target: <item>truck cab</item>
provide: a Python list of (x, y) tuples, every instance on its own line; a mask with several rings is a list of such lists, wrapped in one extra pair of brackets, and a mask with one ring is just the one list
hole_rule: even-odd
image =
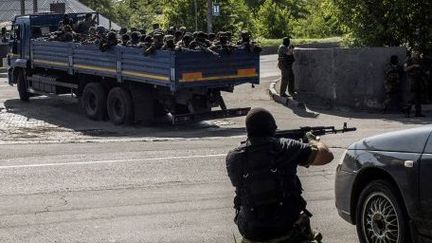
[[(10, 67), (9, 71), (12, 73), (15, 67), (26, 68), (29, 63), (31, 53), (30, 48), (30, 43), (31, 39), (37, 38), (48, 34), (54, 31), (58, 30), (58, 26), (64, 15), (65, 14), (53, 13), (35, 13), (37, 14), (15, 16), (12, 21), (11, 34), (9, 44), (10, 48), (10, 52), (8, 56), (8, 64)], [(71, 13), (67, 16), (72, 19), (75, 23), (83, 19), (87, 13)], [(15, 75), (9, 75), (9, 84), (16, 84)], [(96, 14), (98, 19), (98, 13), (94, 12), (91, 14)]]

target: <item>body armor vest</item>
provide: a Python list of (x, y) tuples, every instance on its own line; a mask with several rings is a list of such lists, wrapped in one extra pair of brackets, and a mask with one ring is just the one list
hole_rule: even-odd
[(278, 164), (278, 141), (272, 140), (267, 143), (256, 145), (244, 144), (241, 149), (242, 157), (242, 168), (240, 180), (240, 185), (237, 189), (237, 196), (235, 200), (235, 208), (240, 211), (240, 207), (244, 207), (248, 210), (259, 214), (259, 210), (274, 209), (280, 207), (289, 207), (293, 205), (299, 208), (305, 209), (306, 203), (301, 196), (302, 190), (300, 181), (296, 174), (296, 166), (285, 166), (282, 164)]

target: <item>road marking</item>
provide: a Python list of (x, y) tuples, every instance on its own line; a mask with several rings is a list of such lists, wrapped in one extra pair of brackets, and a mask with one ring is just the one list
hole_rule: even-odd
[(92, 161), (84, 162), (80, 161), (80, 162), (58, 163), (37, 164), (17, 165), (0, 166), (0, 170), (3, 169), (11, 169), (26, 168), (45, 167), (64, 166), (83, 165), (106, 164), (124, 163), (131, 162), (140, 162), (158, 160), (177, 160), (186, 159), (207, 158), (211, 158), (226, 157), (226, 154), (216, 154), (214, 155), (201, 155), (189, 156), (167, 157), (152, 158), (140, 159), (130, 159), (112, 160), (108, 160)]

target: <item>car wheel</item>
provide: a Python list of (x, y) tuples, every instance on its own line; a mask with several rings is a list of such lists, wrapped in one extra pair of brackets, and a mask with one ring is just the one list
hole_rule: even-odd
[(380, 180), (370, 182), (365, 188), (364, 188), (360, 195), (356, 210), (356, 223), (357, 233), (361, 243), (406, 243), (410, 242), (408, 221), (403, 204), (397, 193), (396, 188), (386, 181)]
[(22, 72), (24, 71), (18, 71), (17, 76), (17, 88), (19, 95), (21, 101), (25, 102), (29, 101), (30, 94), (27, 90), (27, 85), (24, 73)]
[(108, 115), (110, 119), (115, 125), (128, 124), (132, 123), (133, 117), (133, 107), (132, 100), (131, 96), (128, 91), (123, 88), (119, 87), (115, 87), (109, 92), (107, 101), (107, 105)]
[(81, 99), (81, 106), (87, 117), (94, 120), (103, 120), (106, 116), (106, 94), (105, 90), (102, 85), (98, 83), (93, 82), (87, 84), (84, 89)]

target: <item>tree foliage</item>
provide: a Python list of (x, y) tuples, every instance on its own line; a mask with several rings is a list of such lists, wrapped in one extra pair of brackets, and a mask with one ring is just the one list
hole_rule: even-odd
[(154, 23), (159, 21), (160, 16), (162, 12), (161, 1), (147, 0), (122, 0), (116, 3), (115, 8), (117, 14), (116, 19), (121, 26), (140, 28), (148, 28)]
[(394, 46), (406, 44), (417, 49), (429, 49), (432, 47), (430, 42), (432, 35), (432, 26), (430, 25), (432, 16), (432, 2), (420, 0), (378, 0), (374, 1), (364, 0), (334, 0), (338, 10), (338, 16), (344, 25), (351, 33), (357, 45), (380, 46)]
[(336, 12), (333, 0), (310, 0), (305, 7), (307, 13), (305, 17), (299, 18), (296, 19), (293, 24), (293, 32), (295, 37), (308, 38), (322, 38), (334, 36), (341, 36), (343, 33), (341, 28), (339, 19)]
[(115, 3), (111, 0), (82, 0), (81, 2), (92, 9), (98, 12), (103, 14), (106, 17), (113, 20), (117, 18), (115, 9), (114, 8)]
[[(233, 0), (219, 0), (221, 8), (220, 13), (221, 15), (213, 18), (213, 31), (215, 32), (224, 30), (225, 31), (229, 31), (236, 32), (242, 29), (254, 30), (253, 25), (252, 16), (247, 6), (243, 1)], [(195, 12), (195, 5), (193, 0), (174, 0), (166, 2), (163, 8), (163, 23), (165, 27), (170, 25), (181, 26), (185, 26), (190, 30), (195, 30), (195, 23), (196, 19)], [(207, 0), (196, 0), (197, 6), (197, 30), (207, 31)]]
[[(268, 38), (280, 38), (284, 36), (305, 37), (325, 37), (337, 35), (341, 33), (340, 23), (336, 17), (333, 0), (213, 0), (221, 5), (221, 16), (213, 17), (214, 32), (223, 30), (235, 33), (245, 29), (255, 34)], [(180, 26), (185, 26), (191, 31), (195, 30), (195, 1), (197, 5), (197, 30), (207, 30), (207, 0), (83, 0), (83, 3), (101, 13), (120, 25), (126, 27), (149, 28), (152, 23), (160, 23), (166, 28), (171, 25)]]
[(307, 14), (306, 7), (306, 1), (296, 0), (281, 0), (277, 1), (273, 0), (265, 0), (259, 8), (257, 13), (255, 22), (259, 35), (260, 35), (266, 38), (280, 38), (292, 35), (293, 25), (296, 19), (305, 18)]

